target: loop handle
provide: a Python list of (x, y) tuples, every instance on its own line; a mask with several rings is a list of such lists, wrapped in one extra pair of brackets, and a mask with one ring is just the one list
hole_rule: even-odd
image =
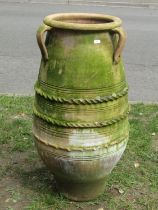
[(126, 34), (124, 30), (122, 29), (124, 28), (119, 27), (111, 30), (119, 35), (119, 38), (117, 46), (115, 50), (113, 60), (114, 58), (114, 64), (116, 64), (120, 61), (120, 57), (122, 53), (123, 49), (125, 45), (126, 39)]
[[(45, 32), (50, 30), (53, 28), (44, 24), (42, 24), (37, 31), (37, 34), (36, 34), (38, 45), (40, 49), (42, 56), (45, 62), (46, 61), (48, 60), (48, 53), (44, 42), (44, 38), (43, 36)], [(117, 64), (119, 62), (121, 54), (125, 44), (126, 39), (126, 35), (124, 30), (122, 30), (124, 29), (120, 27), (118, 28), (113, 29), (111, 30), (119, 35), (119, 38), (117, 46), (114, 53), (114, 64)]]
[(42, 24), (38, 29), (36, 34), (37, 42), (41, 52), (42, 56), (42, 59), (43, 57), (44, 61), (47, 61), (48, 59), (48, 54), (44, 41), (44, 33), (47, 31), (51, 30), (53, 28), (44, 24)]

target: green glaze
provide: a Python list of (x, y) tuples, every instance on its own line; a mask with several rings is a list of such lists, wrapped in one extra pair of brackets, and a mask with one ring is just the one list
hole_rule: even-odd
[[(114, 46), (113, 37), (110, 33), (105, 31), (93, 32), (84, 32), (80, 31), (77, 33), (72, 30), (63, 30), (54, 28), (48, 32), (46, 43), (49, 59), (46, 63), (43, 59), (41, 62), (39, 77), (38, 87), (47, 95), (52, 95), (56, 97), (75, 98), (94, 98), (100, 96), (104, 96), (119, 92), (120, 91), (127, 87), (125, 80), (124, 68), (122, 62), (116, 65), (113, 62)], [(100, 40), (101, 44), (94, 44), (94, 40)], [(43, 85), (40, 84), (42, 80)]]
[[(125, 149), (129, 135), (128, 115), (129, 111), (128, 98), (128, 88), (125, 76), (123, 63), (120, 55), (124, 45), (125, 37), (123, 29), (118, 27), (121, 23), (120, 19), (115, 17), (103, 15), (91, 14), (59, 14), (46, 17), (43, 21), (48, 25), (42, 25), (37, 32), (37, 39), (42, 55), (41, 63), (38, 78), (34, 88), (36, 92), (33, 109), (34, 113), (33, 133), (38, 151), (42, 159), (53, 174), (58, 184), (59, 191), (69, 199), (81, 201), (94, 199), (104, 191), (104, 185), (107, 176), (120, 159)], [(44, 44), (43, 35), (46, 30), (47, 32), (46, 40)]]
[(53, 103), (49, 100), (42, 97), (38, 94), (36, 94), (35, 99), (34, 105), (34, 109), (38, 112), (44, 115), (49, 118), (50, 117), (55, 120), (63, 121), (65, 122), (86, 123), (98, 122), (108, 121), (118, 117), (118, 116), (126, 114), (129, 110), (128, 103), (128, 98), (126, 94), (124, 97), (121, 97), (117, 100), (107, 102), (88, 105), (89, 104), (81, 105), (69, 104), (63, 103), (59, 103), (55, 102)]

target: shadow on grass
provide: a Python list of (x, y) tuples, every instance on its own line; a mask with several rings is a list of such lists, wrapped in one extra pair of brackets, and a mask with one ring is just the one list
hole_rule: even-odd
[[(27, 166), (25, 170), (25, 168), (24, 164), (21, 168), (20, 164), (15, 166), (14, 168), (14, 172), (15, 178), (19, 178), (18, 179), (24, 186), (29, 188), (34, 191), (42, 193), (46, 193), (50, 192), (57, 193), (57, 190), (55, 181), (53, 176), (46, 167), (41, 164), (40, 165), (42, 166), (33, 166), (34, 164), (34, 162), (28, 171)], [(36, 161), (35, 164), (37, 163)]]
[(66, 207), (68, 203), (68, 200), (61, 195), (59, 193), (57, 189), (56, 184), (54, 178), (52, 174), (50, 174), (49, 170), (41, 164), (41, 166), (39, 167), (33, 167), (29, 170), (26, 170), (17, 166), (14, 169), (14, 175), (16, 179), (20, 182), (23, 187), (29, 189), (30, 193), (30, 197), (32, 202), (30, 204), (26, 209), (33, 210), (50, 209), (50, 208), (54, 210), (59, 209), (57, 210), (67, 209)]

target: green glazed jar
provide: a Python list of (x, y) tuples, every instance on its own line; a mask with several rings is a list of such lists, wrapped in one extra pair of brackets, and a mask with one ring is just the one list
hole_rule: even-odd
[[(54, 175), (59, 191), (68, 198), (77, 201), (92, 200), (104, 192), (106, 178), (121, 157), (125, 149), (128, 139), (129, 134), (128, 115), (129, 110), (128, 99), (128, 89), (125, 77), (124, 68), (121, 58), (121, 54), (125, 41), (125, 33), (121, 27), (121, 21), (118, 17), (100, 14), (76, 13), (65, 13), (63, 14), (55, 14), (45, 17), (44, 22), (37, 31), (37, 39), (42, 55), (38, 79), (35, 85), (34, 118), (33, 132), (38, 151), (42, 159)], [(44, 44), (44, 33), (47, 31), (46, 39)]]

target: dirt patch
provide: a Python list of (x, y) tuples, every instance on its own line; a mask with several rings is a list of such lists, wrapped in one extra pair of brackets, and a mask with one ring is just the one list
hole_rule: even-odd
[[(112, 194), (114, 197), (120, 196), (121, 193), (118, 191), (123, 190), (118, 188), (120, 187), (114, 186), (113, 186), (109, 189), (108, 193)], [(121, 192), (122, 192), (123, 191), (121, 191)]]
[(152, 146), (154, 151), (157, 152), (158, 152), (158, 135), (157, 133), (154, 137), (153, 135), (152, 142)]
[(24, 113), (17, 113), (16, 115), (12, 115), (11, 118), (12, 120), (19, 119), (28, 120), (32, 120), (32, 118), (28, 115)]
[[(1, 153), (0, 164), (0, 176), (1, 174), (0, 181), (0, 209), (5, 210), (12, 209), (17, 210), (21, 210), (31, 202), (31, 195), (35, 193), (33, 189), (28, 185), (26, 184), (30, 178), (29, 174), (31, 174), (33, 170), (43, 167), (42, 163), (39, 159), (35, 151), (27, 152), (16, 152), (8, 153), (9, 149), (10, 148), (5, 145), (1, 145), (3, 149), (3, 152)], [(35, 177), (31, 176), (31, 180)]]
[[(14, 209), (15, 210), (21, 210), (30, 203), (30, 199), (28, 195), (30, 194), (30, 190), (28, 189), (24, 189), (24, 188), (21, 184), (18, 179), (16, 179), (13, 177), (5, 177), (1, 179), (0, 184), (0, 209), (7, 210), (10, 208)], [(24, 192), (25, 190), (25, 194)]]

